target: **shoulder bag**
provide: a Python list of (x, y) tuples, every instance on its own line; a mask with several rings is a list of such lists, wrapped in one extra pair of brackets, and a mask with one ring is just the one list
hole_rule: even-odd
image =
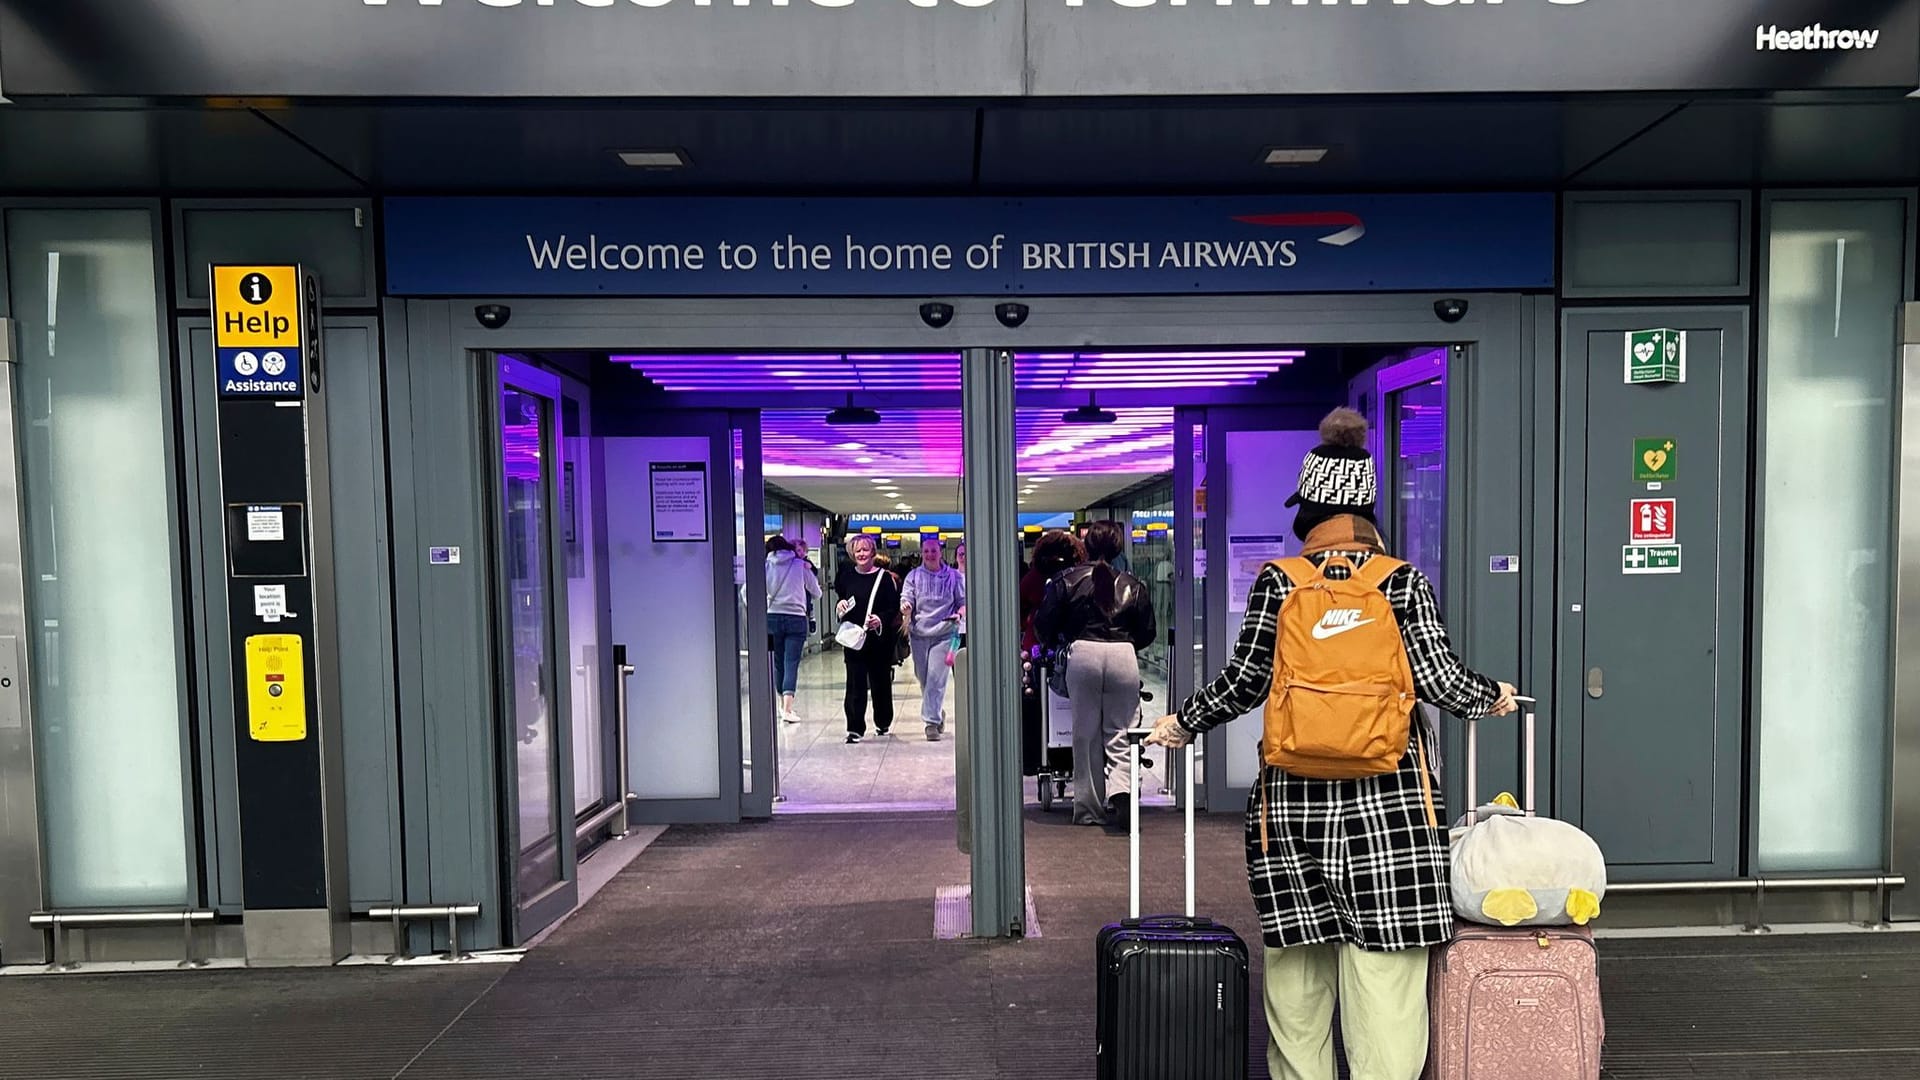
[(836, 634), (836, 640), (843, 648), (853, 652), (861, 651), (867, 645), (869, 632), (865, 623), (873, 614), (883, 576), (887, 571), (877, 569), (874, 574), (875, 579), (865, 614), (857, 624), (843, 621)]

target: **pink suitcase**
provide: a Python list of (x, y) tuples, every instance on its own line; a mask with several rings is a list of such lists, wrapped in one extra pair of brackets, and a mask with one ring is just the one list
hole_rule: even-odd
[[(1582, 927), (1494, 927), (1459, 921), (1453, 942), (1432, 952), (1429, 982), (1431, 1030), (1427, 1080), (1600, 1080), (1604, 1024), (1592, 931)], [(1533, 745), (1534, 714), (1525, 715), (1525, 809), (1534, 809)], [(1476, 778), (1477, 730), (1469, 721), (1467, 794), (1469, 807), (1477, 807)]]

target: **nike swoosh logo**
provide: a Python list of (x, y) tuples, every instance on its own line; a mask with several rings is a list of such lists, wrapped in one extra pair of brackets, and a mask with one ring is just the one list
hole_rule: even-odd
[(1326, 640), (1370, 624), (1377, 620), (1369, 619), (1330, 628), (1323, 625), (1315, 625), (1311, 635), (1318, 640)]

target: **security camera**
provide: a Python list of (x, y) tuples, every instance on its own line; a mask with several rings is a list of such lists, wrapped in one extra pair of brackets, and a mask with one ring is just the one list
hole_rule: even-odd
[(1012, 302), (998, 304), (995, 308), (995, 315), (999, 322), (1004, 326), (1010, 329), (1021, 327), (1028, 318), (1030, 310), (1026, 304)]
[(1458, 323), (1466, 317), (1469, 309), (1468, 301), (1455, 298), (1437, 300), (1434, 305), (1434, 312), (1441, 321), (1451, 324)]
[(954, 317), (955, 311), (953, 305), (943, 302), (928, 302), (919, 306), (919, 315), (924, 324), (933, 329), (942, 329), (949, 325)]
[(481, 326), (490, 330), (497, 330), (503, 328), (509, 322), (512, 312), (508, 306), (496, 304), (477, 305), (474, 312), (476, 319)]

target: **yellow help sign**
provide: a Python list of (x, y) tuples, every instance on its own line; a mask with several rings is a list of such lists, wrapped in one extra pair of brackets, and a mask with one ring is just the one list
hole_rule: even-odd
[(303, 642), (298, 635), (285, 634), (250, 635), (245, 642), (249, 737), (258, 742), (295, 742), (304, 740), (308, 734), (304, 696)]
[(212, 273), (215, 345), (220, 348), (299, 348), (301, 300), (297, 267), (289, 266), (215, 266)]

